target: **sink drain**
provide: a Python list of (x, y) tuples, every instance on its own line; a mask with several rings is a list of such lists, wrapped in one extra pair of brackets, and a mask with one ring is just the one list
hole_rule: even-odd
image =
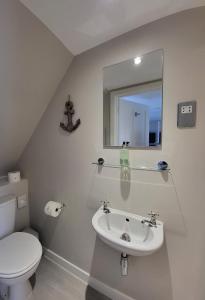
[(130, 242), (131, 242), (131, 239), (128, 233), (123, 233), (120, 238), (125, 241)]

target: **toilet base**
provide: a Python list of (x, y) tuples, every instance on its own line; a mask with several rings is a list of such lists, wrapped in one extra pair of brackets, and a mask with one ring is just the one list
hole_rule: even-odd
[(29, 279), (33, 276), (40, 262), (40, 258), (39, 261), (29, 270), (23, 274), (19, 276), (10, 278), (0, 278), (0, 291), (2, 288), (2, 293), (4, 293), (3, 286), (8, 288), (8, 298), (5, 292), (5, 297), (2, 297), (3, 299), (8, 300), (30, 300), (32, 297), (32, 286)]
[(10, 286), (9, 289), (9, 295), (8, 300), (27, 300), (31, 299), (32, 293), (32, 288), (29, 280), (26, 280), (26, 281), (15, 284)]

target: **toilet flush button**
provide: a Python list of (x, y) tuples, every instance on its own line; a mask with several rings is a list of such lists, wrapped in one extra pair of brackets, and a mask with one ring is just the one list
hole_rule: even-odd
[(22, 195), (17, 197), (17, 205), (19, 209), (24, 207), (28, 205), (27, 196), (28, 195), (24, 194)]

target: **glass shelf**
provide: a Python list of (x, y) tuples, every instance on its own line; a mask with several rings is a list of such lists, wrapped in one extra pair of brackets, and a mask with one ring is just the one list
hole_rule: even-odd
[[(129, 166), (129, 169), (134, 170), (146, 171), (155, 172), (168, 172), (172, 169), (168, 168), (164, 170), (156, 168), (158, 167), (153, 168), (147, 167), (138, 166), (134, 167), (135, 166)], [(123, 167), (121, 165), (117, 165), (104, 163), (105, 164), (100, 164), (97, 162), (92, 162), (93, 165), (96, 165), (100, 167), (115, 168), (119, 168), (119, 169)]]

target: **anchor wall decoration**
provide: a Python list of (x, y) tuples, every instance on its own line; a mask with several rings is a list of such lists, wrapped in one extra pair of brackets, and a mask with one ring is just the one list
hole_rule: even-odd
[(73, 125), (73, 121), (72, 119), (75, 112), (73, 103), (70, 99), (70, 95), (68, 95), (68, 100), (65, 104), (65, 108), (64, 115), (67, 116), (67, 120), (66, 124), (62, 122), (60, 123), (60, 127), (64, 130), (70, 133), (77, 129), (81, 123), (80, 119), (78, 119)]

